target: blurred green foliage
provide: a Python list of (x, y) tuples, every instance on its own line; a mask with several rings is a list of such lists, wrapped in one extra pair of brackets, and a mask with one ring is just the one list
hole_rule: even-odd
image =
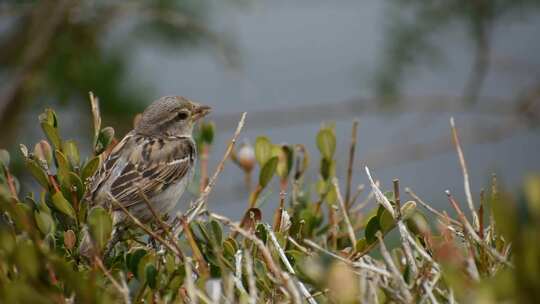
[(15, 1), (2, 1), (0, 8), (0, 15), (4, 24), (0, 36), (0, 73), (3, 77), (3, 84), (0, 91), (0, 120), (5, 128), (27, 104), (43, 100), (55, 100), (63, 103), (76, 102), (84, 106), (88, 90), (93, 91), (102, 98), (102, 112), (124, 120), (140, 110), (151, 97), (152, 88), (142, 85), (144, 77), (132, 77), (129, 73), (129, 66), (135, 48), (143, 44), (173, 47), (180, 50), (192, 47), (208, 46), (216, 50), (226, 59), (232, 59), (234, 52), (230, 43), (210, 30), (207, 24), (211, 7), (209, 1), (186, 0), (132, 1), (79, 1), (69, 0)]

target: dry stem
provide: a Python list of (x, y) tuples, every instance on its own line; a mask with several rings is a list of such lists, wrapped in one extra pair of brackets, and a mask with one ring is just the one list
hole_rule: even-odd
[(450, 122), (453, 140), (455, 145), (459, 160), (463, 175), (464, 181), (464, 188), (467, 201), (471, 214), (473, 218), (473, 224), (475, 229), (479, 229), (479, 220), (474, 205), (471, 192), (469, 178), (468, 170), (466, 164), (464, 156), (459, 139), (457, 130), (455, 126), (454, 117), (450, 117)]
[(338, 201), (340, 205), (340, 210), (341, 208), (343, 216), (346, 225), (351, 243), (353, 249), (356, 245), (356, 237), (351, 223), (348, 214), (348, 210), (346, 206), (346, 204), (343, 200), (339, 187), (339, 186), (337, 178), (333, 178), (333, 186), (334, 186)]

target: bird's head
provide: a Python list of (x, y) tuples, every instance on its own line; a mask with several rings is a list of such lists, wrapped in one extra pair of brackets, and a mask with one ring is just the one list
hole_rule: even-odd
[(195, 122), (209, 113), (212, 107), (199, 104), (181, 96), (165, 96), (155, 101), (143, 112), (139, 122), (136, 124), (135, 131), (140, 134), (148, 135), (173, 136), (191, 136)]

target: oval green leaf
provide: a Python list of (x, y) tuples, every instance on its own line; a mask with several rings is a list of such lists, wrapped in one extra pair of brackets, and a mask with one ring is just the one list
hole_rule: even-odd
[(381, 206), (380, 205), (380, 210), (382, 210), (378, 216), (379, 228), (380, 226), (381, 231), (385, 233), (389, 231), (395, 227), (395, 221), (392, 216), (388, 210)]
[(317, 140), (317, 146), (322, 156), (328, 160), (332, 159), (335, 152), (336, 146), (336, 138), (334, 133), (330, 128), (321, 129), (317, 135), (316, 142)]
[(95, 207), (91, 209), (87, 220), (91, 236), (99, 250), (101, 250), (105, 247), (111, 236), (113, 226), (112, 223), (112, 218), (110, 214), (104, 208), (100, 207)]
[(44, 169), (40, 166), (38, 164), (35, 160), (31, 159), (26, 159), (25, 164), (30, 173), (43, 188), (48, 189), (49, 187), (49, 179), (47, 174)]
[(34, 218), (36, 222), (38, 229), (45, 235), (50, 234), (54, 234), (55, 228), (55, 223), (50, 214), (49, 214), (45, 212), (40, 212), (36, 210), (34, 212)]
[(72, 168), (78, 168), (80, 164), (80, 155), (79, 150), (76, 143), (72, 140), (65, 140), (63, 144), (63, 151)]
[(260, 172), (259, 179), (259, 185), (263, 188), (265, 188), (272, 178), (276, 170), (276, 169), (278, 162), (278, 157), (272, 157), (265, 163)]
[(267, 163), (267, 162), (272, 156), (272, 146), (271, 142), (269, 138), (264, 136), (260, 136), (256, 138), (255, 147), (255, 155), (256, 159), (260, 166), (262, 166)]
[(368, 222), (365, 229), (365, 238), (368, 244), (374, 243), (377, 239), (376, 234), (380, 229), (379, 222), (377, 216), (373, 216)]
[(59, 211), (73, 219), (77, 218), (76, 217), (75, 212), (73, 208), (70, 203), (66, 200), (61, 191), (58, 191), (52, 195), (52, 201), (55, 208), (59, 210)]
[(89, 178), (92, 177), (99, 167), (100, 163), (100, 158), (101, 157), (97, 156), (89, 160), (84, 166), (81, 172), (81, 177), (83, 181), (85, 181)]

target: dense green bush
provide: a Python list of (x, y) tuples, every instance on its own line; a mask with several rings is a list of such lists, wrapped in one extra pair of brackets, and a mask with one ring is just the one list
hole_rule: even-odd
[[(82, 158), (76, 142), (61, 138), (59, 118), (49, 108), (38, 118), (46, 138), (37, 143), (33, 149), (20, 145), (27, 170), (41, 188), (37, 193), (20, 193), (18, 180), (9, 171), (10, 155), (2, 150), (0, 155), (0, 298), (2, 303), (79, 303), (136, 302), (159, 303), (182, 302), (271, 303), (275, 302), (344, 303), (439, 302), (484, 303), (500, 302), (515, 303), (532, 302), (539, 294), (540, 273), (540, 177), (531, 177), (526, 181), (522, 197), (517, 201), (499, 189), (495, 177), (475, 208), (467, 186), (467, 216), (451, 194), (447, 193), (449, 203), (456, 210), (457, 218), (431, 208), (409, 189), (404, 189), (412, 200), (403, 202), (399, 183), (396, 179), (392, 191), (383, 193), (366, 168), (371, 190), (364, 202), (357, 202), (362, 186), (355, 190), (351, 183), (357, 123), (353, 125), (347, 180), (341, 184), (336, 177), (336, 137), (333, 125), (324, 125), (315, 137), (320, 158), (313, 160), (303, 145), (275, 145), (266, 137), (258, 137), (253, 148), (247, 143), (235, 150), (234, 145), (244, 121), (244, 115), (222, 161), (209, 179), (207, 169), (207, 155), (214, 138), (214, 126), (210, 123), (202, 123), (196, 136), (202, 156), (198, 181), (199, 197), (186, 212), (168, 220), (156, 217), (152, 223), (141, 223), (134, 220), (126, 238), (110, 247), (112, 224), (110, 211), (99, 207), (89, 208), (84, 198), (86, 184), (116, 142), (113, 128), (102, 128), (97, 100), (91, 96), (94, 125), (92, 154)], [(252, 191), (244, 214), (232, 220), (213, 212), (206, 207), (206, 201), (224, 165), (230, 160), (244, 170), (246, 185)], [(280, 202), (276, 202), (272, 223), (265, 223), (258, 205), (275, 176), (279, 181)], [(80, 255), (79, 248), (85, 229), (90, 233), (95, 250), (91, 256)], [(304, 175), (310, 163), (315, 163), (320, 173), (318, 181), (311, 181)], [(400, 242), (385, 242), (384, 237), (393, 230)], [(368, 212), (364, 208), (370, 200), (375, 200), (377, 206)], [(259, 172), (255, 186), (250, 183), (253, 172)], [(460, 154), (457, 130), (451, 128)], [(423, 211), (429, 212), (429, 221)], [(343, 196), (340, 184), (345, 188)]]

